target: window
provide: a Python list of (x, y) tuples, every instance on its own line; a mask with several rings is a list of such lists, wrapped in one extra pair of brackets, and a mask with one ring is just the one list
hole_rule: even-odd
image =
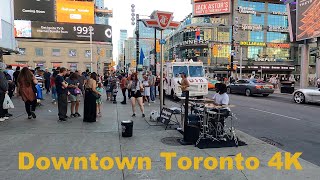
[(26, 48), (19, 48), (19, 51), (20, 55), (26, 55)]
[(268, 15), (268, 25), (275, 26), (289, 27), (288, 26), (288, 18), (287, 16), (275, 15)]
[(288, 34), (286, 34), (278, 32), (267, 32), (267, 42), (278, 43), (285, 43), (289, 42), (289, 38)]
[(188, 75), (188, 67), (186, 66), (173, 66), (173, 73), (175, 77), (178, 73), (178, 75), (181, 73), (185, 73), (187, 77)]
[(230, 51), (231, 47), (228, 45), (219, 45), (218, 56), (216, 57), (222, 58), (226, 58), (230, 55)]
[(69, 57), (76, 57), (77, 54), (75, 49), (70, 49), (69, 52)]
[(288, 60), (290, 56), (289, 55), (289, 49), (273, 48), (267, 48), (267, 52), (266, 52), (268, 57), (271, 58), (276, 59), (278, 61), (284, 61)]
[(43, 56), (43, 48), (35, 48), (35, 52), (36, 56)]
[(91, 56), (91, 50), (85, 50), (85, 58), (90, 58)]
[(263, 47), (258, 47), (252, 46), (254, 47), (248, 47), (248, 58), (254, 59), (258, 57), (258, 56), (262, 56), (263, 51)]
[(59, 57), (60, 55), (60, 49), (52, 49), (52, 56), (54, 56)]
[(286, 5), (282, 4), (273, 4), (269, 3), (268, 6), (268, 12), (286, 12)]
[(264, 20), (265, 22), (264, 17), (264, 16), (263, 14), (251, 15), (253, 14), (249, 15), (249, 24), (258, 25), (264, 25)]
[(265, 9), (264, 4), (265, 6), (265, 3), (259, 2), (252, 2), (243, 0), (239, 0), (239, 6), (247, 7), (251, 7), (252, 8), (256, 11), (258, 11), (263, 12)]
[(255, 42), (264, 42), (264, 32), (262, 31), (256, 31), (258, 32), (253, 31), (251, 32), (249, 32), (249, 37), (250, 41)]
[(203, 77), (204, 75), (203, 67), (201, 66), (189, 66), (190, 76), (191, 77)]

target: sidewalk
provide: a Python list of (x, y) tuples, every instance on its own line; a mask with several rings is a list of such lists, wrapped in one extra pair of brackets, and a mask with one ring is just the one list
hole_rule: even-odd
[[(298, 171), (294, 170), (288, 171), (283, 170), (279, 171), (272, 168), (268, 167), (268, 160), (277, 152), (284, 152), (279, 149), (239, 131), (237, 133), (239, 138), (249, 145), (236, 148), (202, 149), (192, 146), (182, 146), (176, 143), (169, 145), (162, 143), (162, 139), (168, 137), (183, 137), (177, 130), (165, 130), (164, 126), (157, 125), (148, 122), (149, 113), (153, 110), (159, 110), (159, 101), (151, 106), (146, 105), (146, 119), (141, 118), (141, 113), (137, 107), (137, 118), (131, 118), (131, 105), (113, 104), (104, 100), (102, 117), (98, 122), (90, 124), (82, 122), (82, 118), (75, 118), (65, 123), (57, 122), (57, 107), (49, 102), (50, 97), (46, 95), (47, 100), (43, 102), (44, 106), (38, 108), (36, 112), (38, 116), (36, 120), (28, 120), (24, 110), (24, 105), (20, 99), (14, 98), (15, 109), (10, 111), (15, 117), (0, 124), (0, 169), (1, 179), (20, 180), (55, 180), (59, 179), (78, 180), (98, 180), (102, 179), (113, 180), (160, 179), (182, 179), (186, 180), (203, 179), (240, 179), (259, 180), (264, 179), (268, 180), (273, 179), (319, 179), (320, 171), (319, 167), (301, 159), (299, 160), (304, 170)], [(106, 156), (115, 157), (128, 157), (137, 156), (142, 157), (149, 156), (152, 160), (152, 168), (150, 171), (146, 170), (138, 170), (136, 165), (133, 170), (119, 170), (115, 168), (108, 171), (102, 170), (74, 170), (72, 165), (71, 170), (67, 171), (63, 170), (57, 171), (51, 166), (49, 170), (41, 171), (36, 168), (26, 171), (18, 171), (18, 152), (30, 152), (36, 157), (42, 156), (53, 157), (85, 156), (89, 157), (91, 153), (97, 153), (98, 157)], [(176, 152), (178, 157), (186, 156), (192, 159), (197, 156), (204, 157), (232, 157), (241, 152), (244, 157), (255, 156), (260, 160), (260, 166), (256, 171), (244, 170), (217, 170), (211, 171), (204, 169), (201, 164), (199, 170), (192, 170), (184, 171), (177, 168), (177, 158), (173, 159), (171, 172), (165, 169), (165, 159), (160, 157), (160, 152)], [(125, 138), (121, 137), (121, 121), (131, 119), (134, 121), (133, 137), (129, 138)], [(169, 107), (178, 105), (166, 99), (166, 104)], [(80, 113), (83, 109), (83, 104), (81, 104)], [(118, 100), (119, 102), (123, 99), (119, 96)]]

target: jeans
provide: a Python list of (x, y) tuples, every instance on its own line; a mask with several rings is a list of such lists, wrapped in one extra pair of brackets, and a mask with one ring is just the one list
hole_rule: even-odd
[(0, 118), (6, 117), (5, 116), (6, 112), (5, 111), (3, 108), (3, 104), (5, 96), (5, 93), (0, 93)]
[(33, 101), (26, 101), (25, 104), (25, 108), (28, 115), (29, 116), (31, 116), (31, 112), (34, 112), (36, 108), (37, 100), (36, 99)]
[(52, 98), (53, 100), (57, 100), (58, 99), (57, 90), (56, 92), (56, 87), (52, 87)]
[(123, 100), (124, 103), (126, 103), (126, 88), (122, 89), (122, 94), (124, 99)]
[(151, 86), (150, 89), (150, 97), (151, 101), (155, 101), (155, 95), (156, 91), (155, 88), (156, 90), (155, 86)]
[(67, 116), (68, 101), (68, 97), (67, 94), (58, 94), (58, 109), (59, 113), (58, 114), (59, 118), (66, 118)]

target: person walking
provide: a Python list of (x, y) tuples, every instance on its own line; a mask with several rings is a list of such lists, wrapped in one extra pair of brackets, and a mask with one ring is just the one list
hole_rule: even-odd
[[(17, 65), (16, 70), (13, 74), (13, 80), (16, 88), (18, 85), (17, 83), (19, 82), (17, 80), (20, 73), (20, 66), (18, 66)], [(17, 93), (17, 88), (16, 91), (15, 93)]]
[(101, 94), (96, 90), (97, 84), (96, 79), (97, 81), (97, 75), (94, 71), (90, 76), (90, 79), (88, 79), (86, 84), (85, 87), (85, 93), (84, 106), (84, 110), (83, 121), (86, 122), (96, 122), (97, 112), (96, 103), (97, 97), (95, 96), (101, 96)]
[(120, 87), (122, 91), (123, 98), (123, 102), (122, 100), (121, 104), (126, 104), (126, 94), (127, 86), (126, 88), (127, 84), (127, 79), (125, 73), (123, 73), (122, 76), (122, 78), (120, 82)]
[(152, 103), (155, 103), (155, 97), (156, 99), (155, 93), (156, 95), (155, 80), (156, 82), (155, 77), (154, 75), (153, 75), (151, 71), (149, 71), (148, 76), (149, 81), (150, 85), (150, 99)]
[(17, 80), (18, 82), (18, 92), (25, 104), (25, 109), (28, 115), (28, 119), (36, 118), (35, 111), (37, 102), (35, 89), (34, 85), (38, 83), (35, 77), (30, 70), (26, 67), (24, 67), (21, 71), (19, 75)]
[(317, 82), (317, 87), (320, 88), (320, 77), (319, 77), (316, 82)]
[(71, 102), (71, 108), (70, 106), (71, 113), (70, 117), (81, 117), (81, 115), (79, 113), (80, 97), (81, 91), (79, 87), (80, 84), (78, 78), (78, 74), (76, 73), (72, 73), (69, 78), (66, 79), (67, 84), (68, 82), (69, 99)]
[(55, 79), (57, 75), (59, 72), (57, 70), (53, 70), (52, 76), (50, 78), (50, 84), (52, 96), (52, 103), (55, 104), (56, 104), (56, 103), (58, 99), (57, 91), (56, 88)]
[(128, 85), (128, 89), (130, 89), (131, 93), (131, 101), (133, 114), (132, 117), (134, 117), (136, 116), (135, 109), (136, 101), (137, 101), (140, 107), (140, 109), (142, 113), (142, 117), (145, 117), (144, 110), (143, 101), (141, 91), (142, 87), (143, 88), (141, 83), (140, 83), (138, 79), (137, 74), (132, 74), (131, 77), (131, 79)]
[(51, 74), (48, 70), (48, 68), (46, 68), (44, 74), (44, 81), (46, 92), (46, 94), (49, 94), (50, 92), (50, 80)]
[(3, 110), (3, 103), (5, 98), (5, 94), (8, 93), (8, 83), (4, 73), (3, 72), (4, 68), (5, 70), (6, 65), (4, 63), (0, 62), (0, 122), (2, 122), (10, 118), (8, 117), (6, 117), (6, 112), (4, 108)]
[(67, 86), (68, 88), (68, 83), (65, 81), (64, 76), (66, 75), (67, 71), (67, 69), (63, 67), (61, 68), (60, 69), (59, 74), (56, 76), (55, 81), (58, 98), (58, 112), (59, 120), (62, 121), (67, 121), (67, 117), (68, 99), (68, 91)]
[(143, 102), (148, 101), (148, 105), (150, 106), (150, 93), (151, 95), (150, 88), (150, 84), (149, 79), (147, 75), (144, 76), (144, 81), (143, 79), (142, 84), (144, 89), (144, 93)]
[(181, 78), (182, 78), (181, 82), (178, 82), (178, 84), (179, 84), (182, 91), (182, 97), (186, 97), (187, 90), (188, 91), (190, 90), (188, 89), (190, 85), (189, 81), (188, 81), (185, 73), (181, 73)]

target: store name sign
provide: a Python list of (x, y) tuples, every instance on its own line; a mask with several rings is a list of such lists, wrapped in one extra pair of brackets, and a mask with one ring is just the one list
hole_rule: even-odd
[(180, 43), (180, 46), (189, 45), (194, 45), (203, 44), (207, 44), (210, 42), (207, 40), (189, 40), (187, 41), (182, 41), (184, 42)]
[(242, 28), (243, 30), (258, 31), (262, 31), (263, 27), (262, 25), (254, 25), (246, 24), (242, 24)]
[(238, 7), (239, 13), (246, 14), (252, 14), (256, 15), (256, 11), (254, 11), (254, 9), (250, 7), (246, 7), (240, 6)]
[(241, 41), (240, 44), (240, 46), (266, 46), (266, 43), (262, 42), (255, 42)]
[(289, 49), (290, 48), (290, 44), (283, 44), (273, 43), (269, 43), (268, 42), (267, 47), (272, 48), (282, 48)]
[(254, 60), (256, 61), (269, 62), (276, 62), (276, 59), (272, 58), (258, 58)]
[(201, 16), (206, 15), (217, 14), (230, 13), (231, 9), (231, 4), (230, 0), (216, 0), (218, 1), (213, 1), (197, 3), (194, 4), (194, 11), (193, 15), (196, 16)]
[(272, 12), (271, 13), (271, 14), (276, 15), (281, 15), (285, 16), (288, 15), (287, 12), (278, 12), (274, 11)]
[(268, 31), (275, 32), (289, 32), (289, 31), (288, 27), (278, 26), (268, 26)]

